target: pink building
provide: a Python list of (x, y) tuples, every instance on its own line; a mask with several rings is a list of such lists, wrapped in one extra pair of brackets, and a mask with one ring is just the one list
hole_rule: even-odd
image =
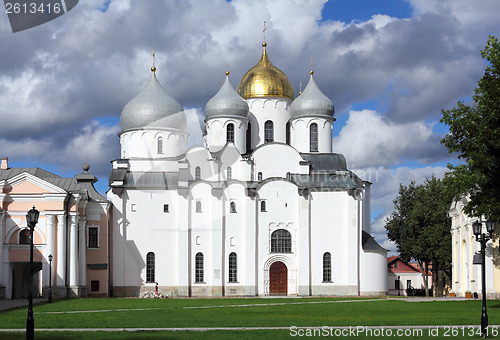
[[(26, 223), (26, 214), (33, 206), (41, 212), (34, 234), (34, 295), (47, 295), (49, 284), (49, 272), (53, 273), (51, 280), (53, 297), (63, 297), (108, 296), (109, 288), (108, 223), (109, 202), (92, 187), (98, 178), (88, 173), (90, 166), (85, 163), (83, 167), (84, 172), (72, 178), (63, 178), (39, 168), (22, 167), (9, 169), (7, 158), (2, 158), (0, 169), (0, 298), (19, 298), (28, 296), (30, 233)], [(53, 261), (49, 263), (49, 255), (53, 255)]]

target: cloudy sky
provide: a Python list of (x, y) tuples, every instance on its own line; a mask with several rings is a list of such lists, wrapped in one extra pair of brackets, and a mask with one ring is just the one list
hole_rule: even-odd
[(399, 183), (420, 182), (434, 174), (441, 178), (448, 162), (458, 162), (439, 142), (447, 128), (439, 123), (441, 109), (454, 107), (459, 99), (468, 103), (486, 65), (479, 52), (485, 46), (489, 33), (500, 37), (500, 0), (329, 0), (164, 0), (84, 0), (65, 15), (43, 25), (13, 34), (4, 10), (0, 15), (0, 156), (9, 158), (10, 166), (37, 166), (69, 178), (81, 172), (81, 163), (90, 162), (92, 173), (100, 178), (96, 186), (101, 193), (106, 192), (110, 161), (119, 157), (119, 117), (123, 106), (143, 88), (150, 76), (152, 49), (156, 50), (157, 76), (164, 87), (185, 109), (188, 115), (190, 145), (202, 144), (200, 122), (206, 102), (219, 90), (228, 64), (232, 83), (236, 87), (243, 74), (260, 59), (264, 20), (266, 24), (267, 51), (272, 62), (286, 73), (298, 94), (300, 82), (307, 83), (312, 58), (315, 79), (320, 88), (334, 102), (336, 113), (333, 135), (334, 152), (345, 154), (350, 168), (363, 178), (372, 181), (372, 233), (384, 247), (394, 250), (394, 245), (386, 239), (384, 220), (392, 211)]

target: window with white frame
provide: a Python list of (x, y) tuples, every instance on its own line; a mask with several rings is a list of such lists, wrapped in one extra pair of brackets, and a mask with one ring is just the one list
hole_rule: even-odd
[(227, 143), (232, 142), (230, 143), (234, 143), (234, 124), (230, 123), (231, 124), (228, 124), (226, 129), (227, 135)]
[(230, 204), (230, 213), (235, 213), (237, 212), (236, 207), (236, 203), (235, 201), (231, 201)]
[(201, 178), (201, 169), (198, 165), (195, 169), (195, 180), (200, 180)]
[(153, 252), (149, 252), (147, 255), (146, 260), (146, 282), (155, 282), (155, 255)]
[(284, 229), (279, 229), (274, 231), (271, 235), (271, 252), (274, 253), (290, 253), (292, 252), (291, 241), (291, 233), (288, 231)]
[(232, 169), (233, 168), (229, 167), (227, 169), (227, 180), (231, 180), (232, 178)]
[(204, 258), (203, 253), (199, 252), (198, 252), (195, 257), (195, 281), (196, 283), (200, 283), (204, 282)]
[(318, 152), (318, 125), (315, 123), (314, 123), (310, 125), (310, 152)]
[(235, 252), (233, 252), (229, 254), (229, 282), (233, 283), (237, 282), (237, 256)]
[(265, 143), (274, 142), (274, 123), (270, 120), (269, 120), (265, 122), (264, 127), (264, 141)]
[(196, 203), (196, 213), (202, 213), (202, 202), (201, 200), (197, 200)]
[(160, 137), (158, 137), (157, 142), (157, 153), (159, 154), (163, 154), (163, 139), (160, 135)]
[(323, 256), (323, 282), (331, 282), (331, 255), (329, 252), (325, 252)]

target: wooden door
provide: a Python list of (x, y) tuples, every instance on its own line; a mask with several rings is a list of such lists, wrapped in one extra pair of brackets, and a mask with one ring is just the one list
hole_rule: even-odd
[(287, 268), (283, 262), (279, 262), (279, 261), (272, 264), (270, 268), (270, 295), (287, 295)]

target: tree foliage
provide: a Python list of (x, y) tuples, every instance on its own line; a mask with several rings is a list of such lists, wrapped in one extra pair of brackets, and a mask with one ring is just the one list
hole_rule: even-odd
[[(391, 216), (387, 218), (385, 227), (388, 232), (388, 238), (395, 242), (401, 258), (406, 261), (416, 260), (423, 271), (426, 294), (428, 297), (428, 279), (427, 275), (429, 266), (432, 262), (432, 268), (435, 279), (438, 271), (443, 270), (449, 274), (451, 266), (451, 236), (450, 232), (451, 222), (447, 213), (449, 209), (451, 200), (451, 191), (447, 189), (445, 182), (433, 176), (422, 184), (418, 185), (413, 181), (407, 186), (400, 185), (398, 195), (394, 202), (395, 209)], [(442, 287), (442, 282), (436, 282), (436, 286)]]
[(481, 52), (482, 57), (488, 61), (488, 65), (483, 76), (476, 87), (473, 98), (474, 102), (472, 106), (468, 106), (459, 101), (456, 108), (449, 110), (442, 110), (443, 117), (441, 121), (449, 126), (449, 132), (442, 141), (450, 152), (458, 152), (458, 157), (465, 160), (465, 164), (454, 166), (449, 165), (450, 171), (446, 176), (451, 188), (460, 195), (468, 195), (470, 200), (465, 209), (468, 214), (476, 216), (486, 215), (500, 222), (500, 207), (498, 199), (500, 195), (500, 75), (500, 44), (498, 38), (490, 36), (485, 48)]

